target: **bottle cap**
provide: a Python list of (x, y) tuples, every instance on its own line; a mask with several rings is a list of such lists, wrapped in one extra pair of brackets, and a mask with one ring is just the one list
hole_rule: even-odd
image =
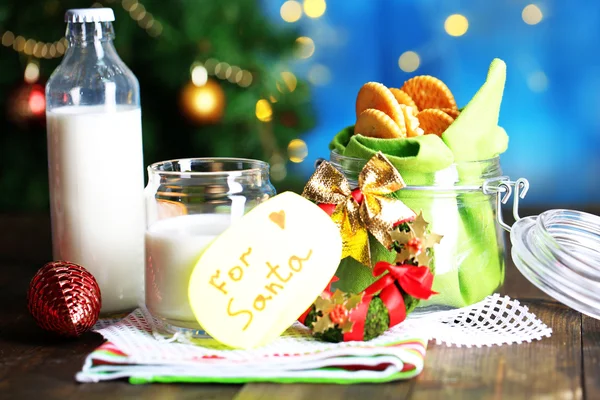
[(70, 9), (66, 11), (65, 16), (65, 22), (85, 23), (88, 22), (110, 22), (115, 20), (114, 11), (110, 8), (83, 8), (81, 9)]

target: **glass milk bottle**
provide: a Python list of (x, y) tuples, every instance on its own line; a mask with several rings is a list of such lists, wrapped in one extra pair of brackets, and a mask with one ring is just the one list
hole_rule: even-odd
[(143, 195), (143, 167), (140, 98), (138, 80), (118, 56), (113, 43), (114, 33), (112, 23), (115, 17), (111, 8), (69, 9), (65, 15), (69, 46), (61, 63), (53, 73), (46, 86), (50, 200), (52, 227), (53, 255), (55, 260), (63, 260), (80, 264), (94, 275), (101, 289), (103, 315), (127, 312), (137, 307), (143, 285), (145, 213)]

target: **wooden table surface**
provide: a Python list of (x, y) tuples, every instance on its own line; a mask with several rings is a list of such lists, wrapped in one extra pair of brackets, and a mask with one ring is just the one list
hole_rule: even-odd
[(554, 330), (552, 337), (526, 344), (484, 348), (454, 348), (429, 343), (424, 372), (412, 380), (383, 384), (348, 385), (288, 384), (253, 384), (239, 385), (173, 384), (131, 385), (124, 380), (104, 383), (79, 384), (74, 381), (74, 374), (81, 369), (84, 357), (103, 342), (99, 334), (87, 333), (77, 340), (56, 339), (37, 328), (26, 309), (26, 292), (29, 281), (37, 269), (51, 258), (49, 224), (47, 216), (14, 216), (0, 215), (0, 399), (117, 399), (138, 398), (161, 399), (322, 399), (441, 399), (446, 398), (471, 399), (600, 399), (600, 322), (572, 310), (549, 298), (520, 276), (512, 263), (508, 262), (504, 293), (519, 300)]

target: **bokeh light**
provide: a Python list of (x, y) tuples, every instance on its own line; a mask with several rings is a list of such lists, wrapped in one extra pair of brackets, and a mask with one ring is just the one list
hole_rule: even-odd
[(250, 86), (253, 80), (252, 74), (248, 71), (244, 70), (241, 71), (241, 76), (239, 80), (238, 85), (242, 87), (246, 87)]
[(298, 1), (290, 0), (287, 1), (281, 6), (280, 11), (281, 18), (288, 23), (292, 23), (297, 21), (301, 18), (302, 14), (302, 6)]
[(42, 114), (45, 110), (46, 103), (45, 100), (45, 96), (42, 88), (40, 91), (34, 90), (31, 91), (28, 102), (30, 110), (33, 114), (38, 115)]
[(456, 37), (464, 35), (467, 31), (469, 26), (468, 19), (464, 15), (458, 14), (453, 14), (448, 17), (445, 21), (444, 26), (445, 31), (450, 35)]
[(272, 108), (268, 100), (264, 99), (261, 99), (257, 101), (255, 109), (256, 118), (263, 122), (268, 122), (272, 120)]
[(205, 85), (208, 79), (208, 73), (206, 68), (202, 65), (195, 65), (192, 67), (191, 74), (191, 78), (193, 83), (197, 86), (201, 86)]
[(22, 36), (17, 36), (14, 41), (13, 44), (13, 48), (17, 51), (22, 52), (25, 47), (26, 39)]
[(296, 76), (292, 73), (287, 71), (283, 71), (281, 75), (283, 82), (277, 81), (276, 84), (278, 91), (282, 93), (287, 92), (293, 92), (296, 88), (297, 84), (297, 80)]
[(29, 62), (25, 68), (24, 77), (25, 82), (30, 83), (34, 83), (38, 80), (40, 73), (38, 64), (37, 64), (33, 62)]
[(543, 14), (541, 10), (536, 4), (530, 4), (523, 8), (522, 14), (522, 18), (525, 23), (530, 25), (534, 25), (540, 23), (543, 18)]
[(275, 154), (270, 158), (269, 163), (271, 167), (270, 172), (271, 179), (276, 182), (281, 181), (287, 176), (287, 169), (286, 165), (285, 160), (280, 154)]
[(314, 53), (315, 49), (315, 45), (313, 40), (309, 37), (303, 36), (296, 39), (296, 56), (303, 59), (311, 57)]
[(303, 140), (299, 139), (293, 139), (288, 145), (287, 149), (288, 151), (288, 156), (290, 160), (295, 163), (301, 163), (307, 157), (308, 153), (308, 149), (306, 144)]
[(412, 51), (407, 51), (402, 53), (398, 61), (399, 66), (402, 71), (407, 72), (413, 72), (419, 68), (420, 62), (420, 57), (416, 52)]
[(7, 31), (3, 34), (2, 39), (2, 45), (6, 46), (7, 47), (12, 46), (13, 43), (15, 38), (14, 34), (10, 31)]
[(312, 18), (316, 18), (320, 17), (325, 13), (326, 7), (326, 2), (323, 0), (304, 0), (303, 6), (304, 12), (308, 17)]

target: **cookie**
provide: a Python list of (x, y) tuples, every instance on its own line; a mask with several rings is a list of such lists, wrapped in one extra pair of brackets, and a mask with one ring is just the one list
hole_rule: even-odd
[(405, 82), (401, 89), (409, 95), (413, 99), (419, 110), (448, 108), (453, 109), (457, 109), (456, 102), (451, 92), (445, 84), (440, 80), (434, 77), (425, 75), (414, 77)]
[(406, 129), (406, 136), (411, 137), (422, 136), (424, 133), (423, 129), (420, 126), (419, 120), (417, 119), (416, 114), (413, 107), (402, 104), (399, 105), (403, 113)]
[(454, 119), (444, 112), (438, 109), (426, 109), (417, 113), (417, 118), (419, 121), (420, 126), (423, 130), (425, 134), (435, 134), (441, 137), (443, 133), (452, 123)]
[(374, 82), (368, 82), (362, 86), (357, 96), (356, 103), (356, 116), (359, 117), (361, 113), (367, 109), (375, 109), (383, 112), (399, 125), (403, 123), (402, 111), (400, 110), (399, 105), (391, 91), (387, 87), (380, 83)]
[(444, 112), (454, 119), (456, 119), (460, 113), (461, 112), (457, 109), (447, 108), (441, 108), (440, 110)]
[(405, 105), (411, 107), (413, 111), (413, 115), (416, 115), (419, 111), (417, 106), (414, 101), (407, 93), (400, 89), (396, 88), (390, 88), (389, 90), (391, 91), (395, 98), (397, 102), (401, 105)]
[(373, 109), (367, 109), (362, 111), (358, 117), (354, 129), (354, 133), (365, 136), (388, 139), (399, 138), (406, 137), (406, 128), (403, 124), (404, 129), (400, 126), (389, 116), (381, 110)]

